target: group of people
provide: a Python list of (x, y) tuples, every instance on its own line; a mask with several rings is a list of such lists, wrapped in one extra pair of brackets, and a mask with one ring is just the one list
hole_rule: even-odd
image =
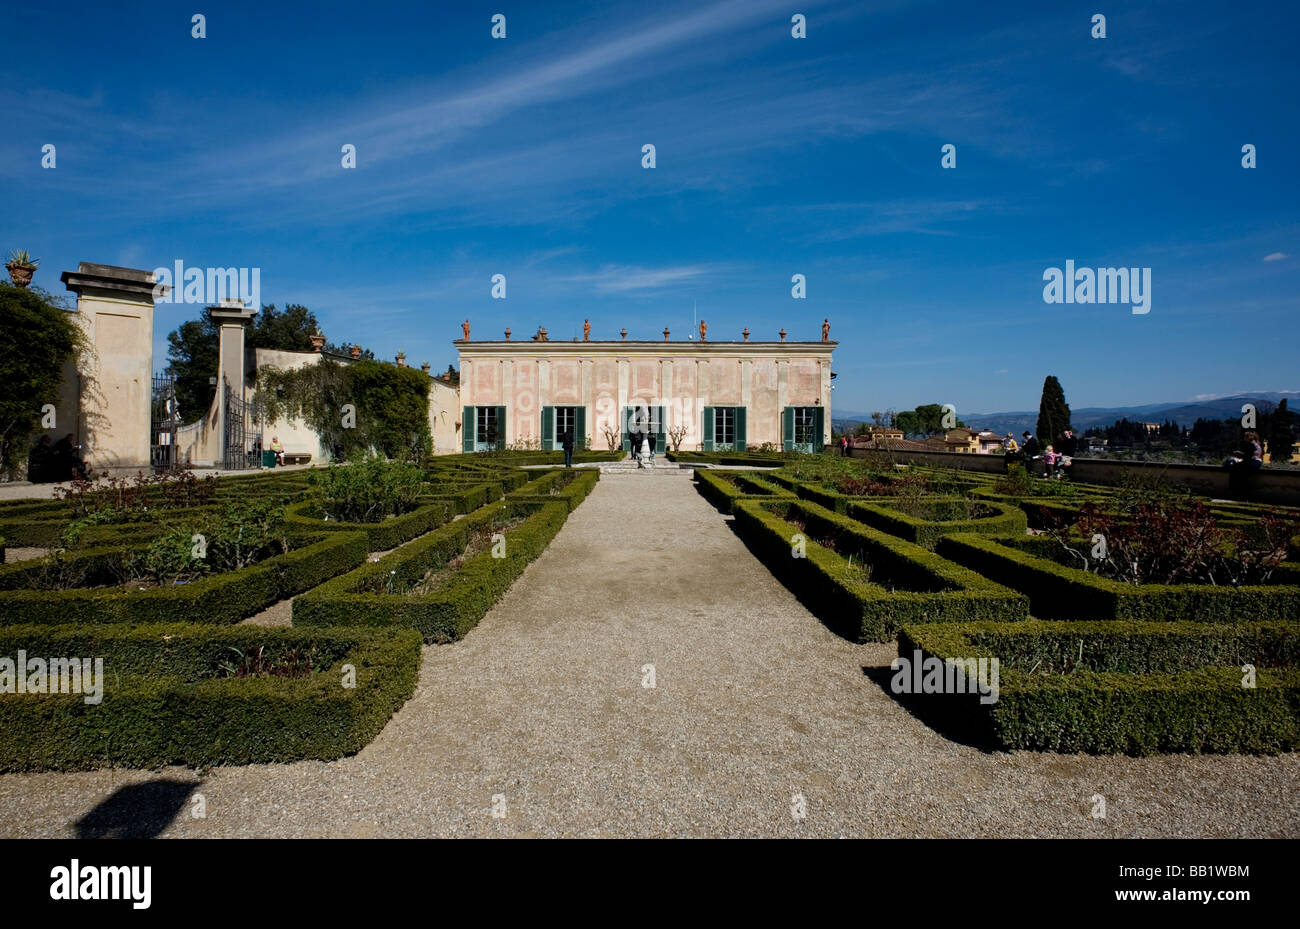
[(653, 463), (656, 449), (656, 433), (638, 430), (630, 433), (631, 455), (633, 459), (638, 458), (644, 444), (648, 452), (648, 460)]
[(1041, 461), (1044, 469), (1044, 476), (1050, 478), (1068, 474), (1078, 449), (1078, 439), (1071, 430), (1067, 429), (1044, 448), (1036, 436), (1027, 430), (1022, 433), (1023, 444), (1018, 444), (1011, 433), (1007, 433), (1003, 443), (1007, 465), (1017, 461), (1032, 471), (1034, 462)]
[(1234, 452), (1224, 463), (1223, 467), (1231, 473), (1236, 472), (1248, 472), (1263, 467), (1263, 446), (1258, 434), (1253, 431), (1246, 431), (1243, 436), (1243, 442), (1245, 449)]
[(55, 444), (49, 435), (42, 435), (28, 456), (28, 480), (34, 483), (60, 482), (75, 479), (88, 480), (88, 473), (85, 463), (80, 453), (80, 446), (74, 444), (74, 434), (69, 433)]

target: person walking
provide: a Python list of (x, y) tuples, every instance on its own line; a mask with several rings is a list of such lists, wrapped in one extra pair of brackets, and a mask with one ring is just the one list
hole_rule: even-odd
[(1035, 459), (1039, 456), (1040, 446), (1037, 438), (1027, 430), (1023, 434), (1022, 452), (1024, 460), (1024, 466), (1029, 473), (1034, 473), (1035, 467)]
[(654, 461), (657, 440), (657, 434), (652, 431), (646, 432), (646, 439), (648, 446), (649, 456), (649, 460), (652, 464)]
[(567, 428), (562, 434), (561, 439), (561, 443), (564, 454), (565, 468), (571, 468), (574, 445), (574, 433), (572, 428)]

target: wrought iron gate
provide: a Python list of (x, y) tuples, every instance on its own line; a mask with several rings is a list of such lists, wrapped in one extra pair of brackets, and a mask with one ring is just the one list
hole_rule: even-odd
[(246, 443), (246, 405), (243, 399), (233, 391), (228, 381), (223, 378), (224, 400), (224, 446), (223, 467), (227, 470), (244, 470), (251, 466)]
[(154, 470), (169, 471), (179, 468), (177, 437), (180, 423), (176, 399), (175, 378), (171, 375), (153, 375), (152, 380), (151, 409), (151, 464)]

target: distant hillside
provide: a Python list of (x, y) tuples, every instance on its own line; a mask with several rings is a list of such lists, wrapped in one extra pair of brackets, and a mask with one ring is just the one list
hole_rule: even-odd
[[(1300, 399), (1300, 392), (1264, 392), (1256, 394), (1219, 398), (1213, 400), (1172, 402), (1113, 408), (1083, 408), (1071, 410), (1071, 421), (1076, 431), (1082, 432), (1090, 428), (1108, 426), (1120, 419), (1161, 422), (1172, 420), (1182, 426), (1190, 427), (1198, 418), (1223, 419), (1240, 417), (1242, 404), (1249, 403), (1259, 406), (1266, 403), (1275, 407), (1280, 398), (1289, 397), (1289, 406)], [(1000, 413), (978, 414), (966, 414), (961, 417), (973, 428), (987, 428), (1000, 433), (1012, 432), (1018, 435), (1025, 430), (1034, 431), (1037, 423), (1037, 410)]]
[[(1098, 407), (1071, 409), (1071, 421), (1076, 431), (1082, 432), (1090, 428), (1110, 426), (1119, 419), (1162, 422), (1172, 420), (1183, 426), (1191, 427), (1198, 418), (1223, 419), (1240, 417), (1242, 405), (1246, 403), (1276, 405), (1279, 400), (1287, 397), (1290, 405), (1300, 409), (1300, 391), (1264, 392), (1198, 401), (1179, 401), (1110, 408)], [(1010, 432), (1018, 436), (1025, 430), (1034, 431), (1037, 423), (1037, 410), (994, 413), (959, 413), (960, 419), (972, 428), (989, 429), (1000, 434)], [(870, 414), (845, 411), (833, 417), (833, 426), (837, 431), (871, 419)]]

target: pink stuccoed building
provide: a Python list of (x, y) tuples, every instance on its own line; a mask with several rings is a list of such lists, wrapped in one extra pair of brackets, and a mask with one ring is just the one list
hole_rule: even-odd
[(573, 428), (576, 442), (596, 449), (629, 448), (629, 435), (638, 422), (647, 423), (660, 450), (672, 448), (674, 431), (685, 430), (681, 450), (820, 449), (830, 439), (831, 361), (835, 346), (824, 324), (821, 341), (805, 342), (772, 341), (735, 341), (669, 341), (616, 340), (549, 341), (543, 328), (531, 339), (481, 341), (464, 338), (455, 341), (460, 361), (461, 451), (506, 447), (558, 448), (564, 429)]

